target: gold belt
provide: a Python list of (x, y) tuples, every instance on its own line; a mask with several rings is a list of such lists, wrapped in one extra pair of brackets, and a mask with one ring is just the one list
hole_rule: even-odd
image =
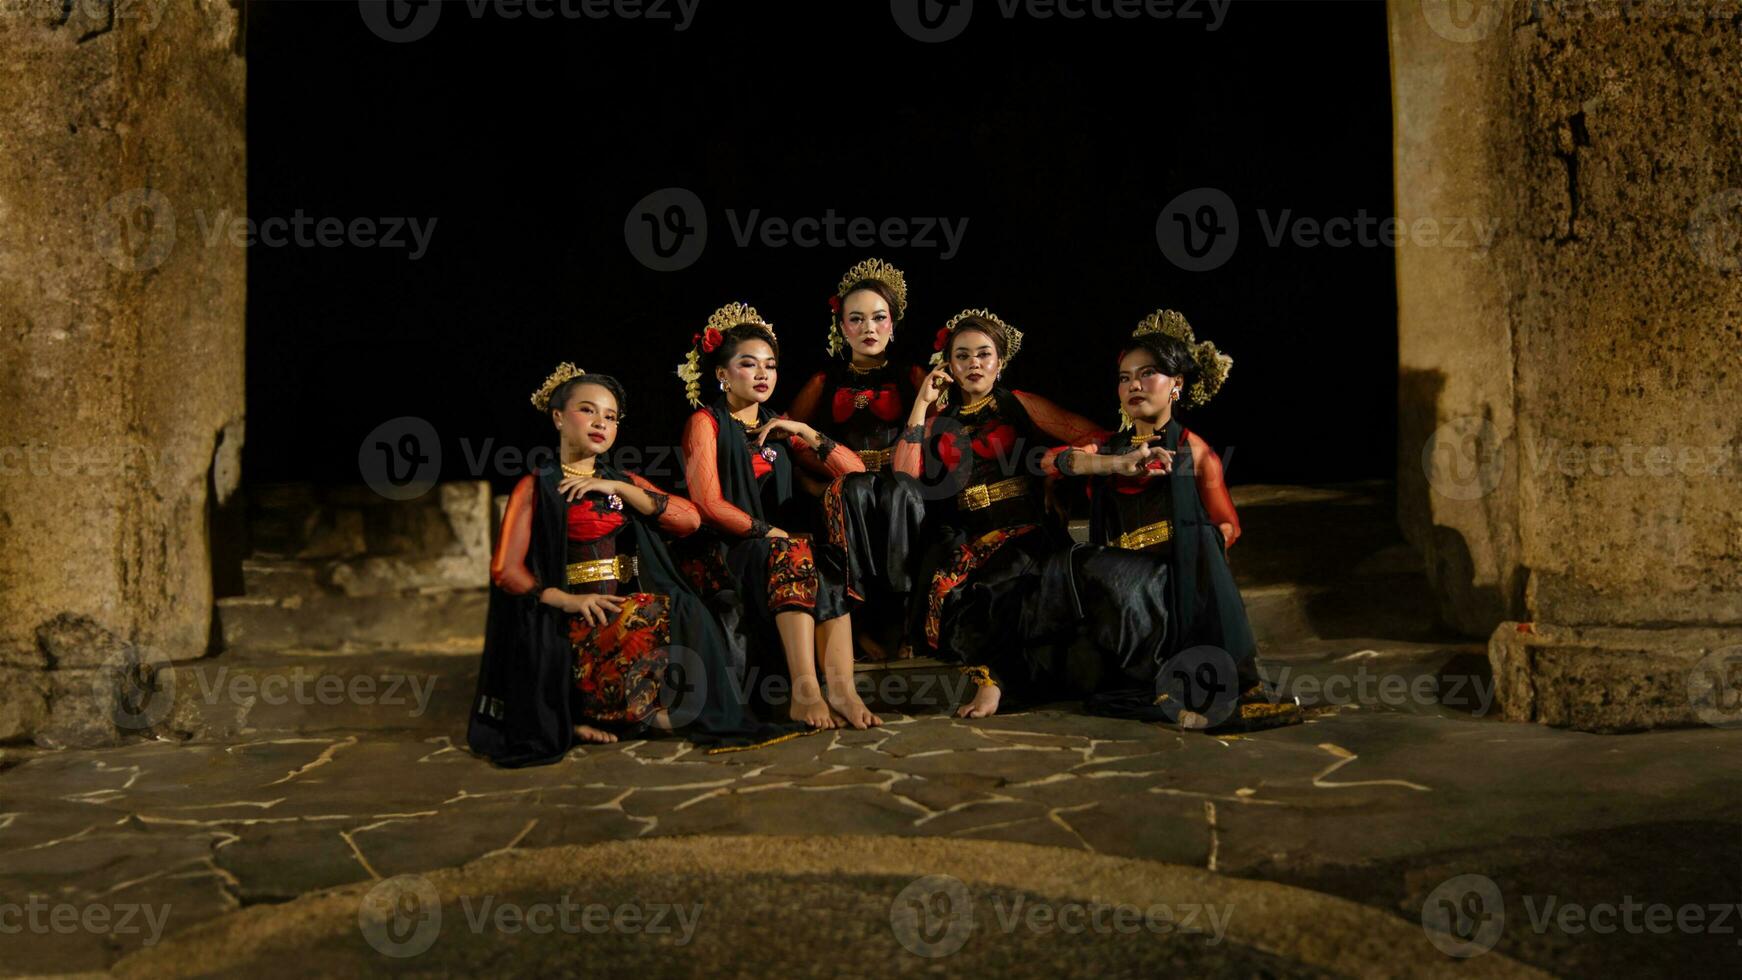
[(1141, 550), (1147, 547), (1169, 541), (1172, 535), (1171, 521), (1165, 520), (1144, 526), (1120, 536), (1114, 543), (1116, 547), (1133, 550)]
[(1028, 491), (1030, 484), (1030, 477), (1015, 477), (994, 483), (973, 485), (958, 493), (957, 502), (959, 507), (966, 510), (978, 510), (986, 508), (995, 502), (1022, 496)]
[(878, 450), (858, 450), (857, 453), (867, 471), (873, 471), (881, 469), (889, 465), (893, 454), (893, 446)]
[(585, 584), (606, 581), (624, 581), (635, 577), (638, 573), (638, 562), (636, 556), (619, 555), (614, 557), (571, 563), (566, 566), (566, 580), (569, 585)]

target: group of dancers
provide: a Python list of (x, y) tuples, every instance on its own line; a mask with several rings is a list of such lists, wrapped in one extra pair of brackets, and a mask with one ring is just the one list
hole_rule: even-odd
[[(962, 311), (936, 332), (929, 366), (899, 364), (889, 353), (909, 303), (904, 274), (874, 258), (851, 267), (830, 299), (829, 366), (808, 379), (783, 415), (772, 411), (781, 347), (773, 326), (742, 302), (721, 307), (693, 336), (677, 372), (693, 409), (681, 433), (682, 488), (665, 489), (610, 462), (629, 397), (616, 378), (560, 364), (530, 399), (555, 425), (559, 458), (520, 480), (509, 497), (494, 558), (486, 644), (468, 736), (473, 749), (508, 767), (557, 761), (577, 742), (607, 742), (652, 731), (677, 731), (718, 751), (747, 748), (816, 730), (882, 724), (855, 687), (855, 660), (931, 656), (957, 665), (975, 686), (958, 715), (986, 718), (1008, 704), (1083, 698), (1088, 711), (1214, 729), (1267, 727), (1299, 720), (1299, 707), (1268, 692), (1258, 676), (1256, 644), (1225, 557), (1241, 532), (1216, 453), (1177, 418), (1181, 407), (1205, 404), (1226, 381), (1232, 362), (1171, 309), (1152, 313), (1118, 347), (1113, 380), (1123, 426), (1111, 432), (1043, 397), (1003, 385), (1023, 333), (985, 309)], [(1075, 543), (1064, 530), (1068, 496), (1087, 493), (1090, 544)], [(782, 676), (785, 703), (760, 703), (746, 676)]]

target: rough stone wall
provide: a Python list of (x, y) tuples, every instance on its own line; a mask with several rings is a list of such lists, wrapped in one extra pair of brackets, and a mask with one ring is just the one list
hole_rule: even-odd
[(32, 736), (46, 744), (87, 744), (115, 737), (114, 716), (129, 663), (195, 658), (208, 652), (213, 622), (207, 513), (237, 487), (243, 418), (245, 253), (206, 231), (246, 215), (244, 89), (240, 12), (226, 0), (0, 0), (0, 249), (0, 538), (0, 741)]
[[(1615, 730), (1688, 719), (1686, 690), (1662, 705), (1662, 690), (1685, 688), (1687, 664), (1718, 648), (1742, 620), (1742, 202), (1742, 5), (1732, 0), (1469, 2), (1391, 0), (1398, 213), (1404, 220), (1482, 214), (1500, 222), (1491, 247), (1481, 250), (1399, 248), (1401, 385), (1400, 506), (1406, 532), (1425, 550), (1449, 620), (1471, 632), (1488, 632), (1505, 618), (1551, 627), (1560, 654), (1549, 672), (1543, 644), (1509, 625), (1492, 646), (1512, 717), (1546, 717), (1530, 705), (1561, 704), (1550, 721)], [(1620, 690), (1641, 683), (1657, 692), (1631, 715)], [(1626, 643), (1611, 632), (1567, 633), (1562, 629), (1633, 628)]]

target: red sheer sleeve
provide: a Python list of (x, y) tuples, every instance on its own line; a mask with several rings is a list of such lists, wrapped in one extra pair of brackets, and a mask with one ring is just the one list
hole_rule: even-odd
[(683, 497), (671, 494), (637, 474), (629, 473), (629, 480), (648, 493), (665, 498), (665, 504), (658, 516), (658, 525), (663, 532), (677, 538), (685, 537), (698, 531), (702, 522), (696, 506)]
[(539, 585), (524, 562), (529, 546), (534, 504), (534, 476), (522, 476), (512, 492), (505, 510), (499, 541), (491, 565), (491, 579), (496, 586), (513, 595), (527, 595)]
[(1109, 432), (1083, 417), (1067, 410), (1040, 396), (1018, 391), (1014, 393), (1038, 429), (1052, 439), (1064, 444), (1047, 451), (1041, 462), (1043, 472), (1050, 476), (1057, 476), (1056, 458), (1064, 449), (1080, 447), (1086, 444), (1098, 444), (1109, 438)]
[(820, 371), (812, 376), (795, 397), (787, 413), (788, 417), (814, 426), (818, 424), (818, 410), (822, 393), (826, 383), (825, 373)]
[(1212, 523), (1222, 526), (1226, 546), (1231, 547), (1241, 534), (1240, 524), (1233, 504), (1225, 485), (1221, 460), (1203, 439), (1188, 430), (1184, 433), (1191, 450), (1197, 487), (1201, 501)]
[(819, 459), (816, 453), (802, 437), (792, 436), (788, 443), (797, 462), (811, 472), (833, 478), (864, 470), (863, 462), (856, 452), (837, 442), (828, 457)]
[(690, 502), (695, 506), (703, 523), (731, 536), (743, 537), (751, 531), (754, 522), (750, 515), (724, 499), (718, 475), (717, 443), (719, 427), (710, 412), (697, 410), (687, 421), (683, 435), (684, 467)]
[(905, 432), (897, 439), (891, 461), (892, 472), (904, 474), (917, 479), (922, 476), (923, 470), (925, 440), (930, 437), (936, 415), (931, 415), (925, 421), (921, 440), (917, 441), (910, 439)]

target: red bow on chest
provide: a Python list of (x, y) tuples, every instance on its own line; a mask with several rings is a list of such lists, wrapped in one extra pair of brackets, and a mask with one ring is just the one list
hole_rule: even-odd
[(883, 421), (894, 421), (900, 416), (902, 407), (900, 397), (893, 385), (885, 385), (876, 389), (858, 389), (842, 387), (836, 390), (833, 401), (832, 413), (836, 423), (845, 422), (857, 410), (867, 409)]
[(602, 538), (624, 525), (625, 519), (621, 512), (601, 506), (595, 498), (588, 496), (578, 503), (569, 507), (567, 517), (569, 540), (585, 542)]
[[(970, 440), (971, 451), (978, 457), (984, 459), (1004, 458), (1009, 459), (1009, 451), (1017, 439), (1016, 429), (1008, 423), (1001, 423)], [(959, 463), (961, 456), (956, 433), (947, 431), (938, 437), (937, 454), (945, 466), (952, 469)]]

